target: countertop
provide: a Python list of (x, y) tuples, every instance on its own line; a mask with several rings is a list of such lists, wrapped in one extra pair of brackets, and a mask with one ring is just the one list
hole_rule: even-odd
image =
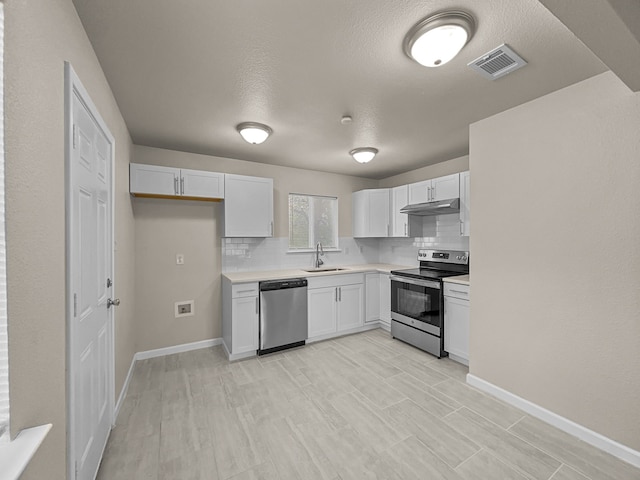
[[(397, 270), (415, 268), (415, 266), (398, 265), (390, 264), (363, 264), (350, 266), (338, 265), (334, 267), (341, 268), (344, 270), (323, 272), (307, 272), (301, 269), (292, 269), (261, 271), (237, 272), (228, 272), (221, 274), (233, 283), (241, 283), (292, 278), (306, 278), (318, 276), (337, 275), (353, 273), (375, 272), (388, 273), (392, 270)], [(325, 264), (320, 268), (331, 268), (335, 266)]]
[(447, 277), (443, 279), (444, 282), (460, 284), (470, 286), (470, 275), (463, 275), (459, 276)]

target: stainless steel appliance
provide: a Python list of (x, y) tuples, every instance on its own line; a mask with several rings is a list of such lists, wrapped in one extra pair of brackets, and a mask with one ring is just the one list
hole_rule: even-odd
[(419, 268), (406, 270), (391, 271), (391, 333), (393, 337), (422, 349), (440, 358), (447, 355), (444, 350), (443, 293), (442, 278), (458, 275), (464, 275), (469, 273), (469, 253), (461, 251), (435, 250), (418, 250)]
[(259, 348), (258, 355), (270, 353), (288, 348), (304, 345), (308, 335), (307, 304), (307, 280), (302, 278), (259, 282), (260, 293)]

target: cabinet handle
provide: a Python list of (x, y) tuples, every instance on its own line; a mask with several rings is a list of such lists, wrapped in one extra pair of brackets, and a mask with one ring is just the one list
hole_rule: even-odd
[(464, 234), (464, 224), (463, 220), (460, 220), (460, 235), (463, 236)]
[(468, 295), (468, 292), (466, 292), (458, 290), (451, 289), (448, 291), (455, 293), (463, 294), (464, 295)]
[(436, 193), (436, 186), (433, 186), (431, 190), (431, 194), (432, 196), (431, 200), (434, 201), (435, 201)]
[(178, 189), (178, 177), (174, 177), (174, 189), (175, 195), (177, 195), (179, 194)]
[(237, 294), (244, 293), (253, 292), (256, 290), (252, 289), (247, 289), (249, 290), (241, 290), (236, 292)]
[(184, 177), (181, 177), (180, 182), (181, 185), (180, 194), (184, 195)]
[(338, 287), (339, 291), (339, 300), (341, 303), (341, 287)]
[(407, 227), (407, 223), (405, 223), (404, 226), (404, 233), (405, 237), (408, 236)]
[(275, 235), (274, 234), (274, 229), (273, 222), (274, 221), (270, 222), (270, 226), (271, 236)]
[(427, 201), (430, 201), (431, 199), (431, 187), (427, 187)]
[(257, 314), (259, 314), (259, 304), (258, 297), (255, 297), (256, 313)]
[(335, 290), (335, 301), (338, 302), (338, 287), (336, 287)]

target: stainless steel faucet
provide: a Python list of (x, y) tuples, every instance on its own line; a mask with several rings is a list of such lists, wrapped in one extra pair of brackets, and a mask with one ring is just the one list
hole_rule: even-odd
[(316, 246), (316, 251), (315, 268), (319, 268), (320, 266), (324, 264), (323, 260), (319, 257), (324, 255), (323, 247), (319, 241)]

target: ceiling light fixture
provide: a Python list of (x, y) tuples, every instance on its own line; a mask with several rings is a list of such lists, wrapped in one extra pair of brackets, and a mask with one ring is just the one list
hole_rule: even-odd
[(475, 20), (470, 14), (460, 11), (448, 11), (435, 14), (419, 22), (408, 32), (404, 40), (404, 51), (412, 59), (424, 66), (431, 67), (437, 67), (445, 64), (454, 58), (471, 39), (475, 31)]
[(262, 144), (273, 132), (271, 128), (262, 124), (254, 122), (245, 122), (237, 125), (236, 129), (245, 141), (252, 144)]
[(359, 148), (355, 148), (348, 153), (358, 162), (363, 164), (367, 163), (373, 159), (378, 152), (377, 148), (367, 147), (363, 147)]

